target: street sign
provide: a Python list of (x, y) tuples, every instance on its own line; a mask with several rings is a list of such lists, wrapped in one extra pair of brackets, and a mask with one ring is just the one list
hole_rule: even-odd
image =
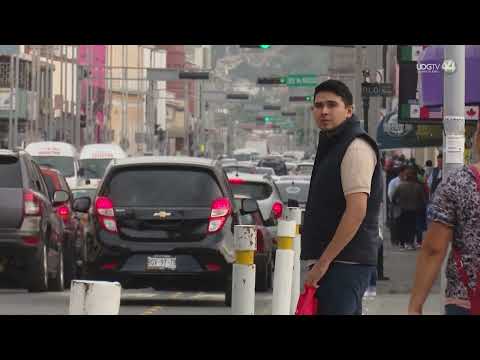
[(364, 83), (366, 82), (362, 83), (362, 96), (365, 97), (388, 97), (393, 96), (393, 84), (389, 83)]
[(304, 75), (289, 75), (282, 78), (282, 83), (283, 83), (289, 87), (315, 87), (318, 83), (318, 76), (313, 74), (308, 74)]

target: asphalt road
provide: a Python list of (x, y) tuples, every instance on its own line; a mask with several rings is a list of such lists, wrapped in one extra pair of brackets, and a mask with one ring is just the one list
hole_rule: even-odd
[[(219, 292), (156, 291), (152, 289), (141, 289), (137, 290), (122, 290), (120, 315), (231, 315), (231, 308), (224, 306), (224, 294)], [(68, 315), (70, 291), (60, 293), (50, 292), (33, 294), (21, 289), (0, 289), (0, 315)], [(256, 293), (255, 315), (271, 315), (271, 292), (269, 293)]]

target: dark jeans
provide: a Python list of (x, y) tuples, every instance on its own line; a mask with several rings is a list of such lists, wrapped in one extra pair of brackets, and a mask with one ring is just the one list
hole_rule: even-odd
[(398, 231), (399, 241), (400, 245), (406, 245), (404, 244), (412, 245), (414, 244), (414, 240), (416, 232), (416, 219), (417, 213), (414, 211), (402, 211), (402, 212), (398, 220)]
[(316, 293), (319, 305), (317, 315), (362, 315), (362, 299), (365, 292), (369, 285), (371, 275), (377, 271), (376, 266), (337, 263), (335, 262), (331, 264), (325, 276), (321, 279)]
[(445, 306), (445, 315), (471, 315), (469, 310), (464, 308), (463, 307), (452, 304), (449, 304)]

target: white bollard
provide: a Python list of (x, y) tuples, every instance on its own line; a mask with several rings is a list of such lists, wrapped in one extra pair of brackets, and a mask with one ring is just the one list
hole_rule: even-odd
[(296, 221), (290, 221), (280, 220), (277, 227), (278, 247), (276, 254), (274, 278), (272, 306), (272, 315), (289, 315), (290, 313), (292, 286), (294, 259), (295, 255), (293, 249), (293, 241), (296, 231)]
[(257, 230), (255, 225), (236, 225), (234, 229), (234, 248), (236, 252), (236, 260), (233, 266), (232, 283), (232, 315), (254, 315), (255, 309), (255, 271), (254, 256), (257, 245)]
[(295, 221), (296, 225), (296, 235), (293, 241), (293, 249), (295, 254), (294, 259), (293, 270), (293, 274), (291, 296), (291, 303), (290, 314), (293, 315), (295, 314), (302, 284), (300, 284), (300, 265), (301, 245), (301, 241), (300, 228), (302, 216), (302, 208), (297, 208), (289, 207), (285, 213), (285, 220)]
[(121, 284), (117, 282), (93, 281), (73, 280), (71, 284), (70, 296), (69, 313), (71, 315), (118, 315), (120, 310)]

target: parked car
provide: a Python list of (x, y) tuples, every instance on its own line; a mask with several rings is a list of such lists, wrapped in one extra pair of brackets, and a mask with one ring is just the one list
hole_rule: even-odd
[(267, 157), (259, 161), (260, 162), (256, 165), (259, 167), (269, 167), (273, 169), (274, 170), (276, 175), (279, 176), (288, 175), (288, 170), (285, 161), (280, 157), (276, 157), (272, 156), (274, 157)]
[(307, 203), (310, 184), (310, 176), (284, 176), (278, 178), (275, 182), (275, 184), (279, 190), (281, 199), (284, 206), (289, 206), (289, 200), (293, 200), (298, 202), (299, 207), (305, 208)]
[(229, 173), (231, 174), (227, 174), (233, 193), (237, 196), (245, 196), (253, 199), (257, 201), (261, 213), (266, 226), (276, 235), (277, 220), (281, 217), (283, 211), (283, 207), (279, 191), (271, 178), (268, 175), (238, 174)]
[(50, 199), (52, 199), (56, 191), (63, 191), (68, 194), (68, 198), (65, 202), (58, 203), (54, 206), (57, 216), (60, 218), (64, 225), (63, 253), (64, 273), (64, 278), (65, 288), (70, 288), (71, 281), (75, 279), (82, 279), (85, 275), (85, 268), (86, 254), (84, 233), (82, 224), (76, 216), (73, 210), (73, 195), (63, 175), (57, 170), (49, 168), (40, 167), (44, 179), (46, 184)]
[[(234, 198), (226, 176), (219, 164), (214, 160), (184, 157), (158, 157), (154, 156), (113, 160), (99, 188), (92, 208), (94, 229), (92, 247), (88, 249), (88, 274), (92, 279), (118, 281), (126, 288), (153, 287), (157, 289), (197, 289), (206, 286), (211, 282), (226, 292), (225, 303), (231, 305), (232, 275), (232, 264), (235, 259), (233, 244), (234, 225), (239, 224), (239, 210), (235, 205)], [(75, 200), (74, 208), (80, 212), (88, 212), (91, 204), (90, 197), (80, 197)], [(244, 210), (249, 211), (249, 202), (244, 200)]]
[[(255, 287), (257, 291), (264, 292), (272, 289), (274, 253), (274, 245), (276, 241), (275, 237), (269, 228), (266, 226), (258, 206), (256, 201), (256, 211), (249, 213), (242, 213), (240, 217), (240, 225), (255, 225), (257, 229), (257, 248), (254, 260), (256, 267), (256, 274)], [(241, 205), (241, 200), (249, 197), (243, 196), (235, 196), (235, 200), (240, 208)]]
[(53, 204), (50, 199), (47, 187), (38, 166), (26, 152), (18, 151), (0, 150), (0, 214), (0, 275), (5, 282), (11, 286), (26, 288), (31, 292), (58, 291), (63, 291), (64, 287), (63, 268), (63, 251), (64, 225), (54, 210), (55, 206), (68, 200), (68, 194), (63, 191), (56, 191), (53, 195)]

